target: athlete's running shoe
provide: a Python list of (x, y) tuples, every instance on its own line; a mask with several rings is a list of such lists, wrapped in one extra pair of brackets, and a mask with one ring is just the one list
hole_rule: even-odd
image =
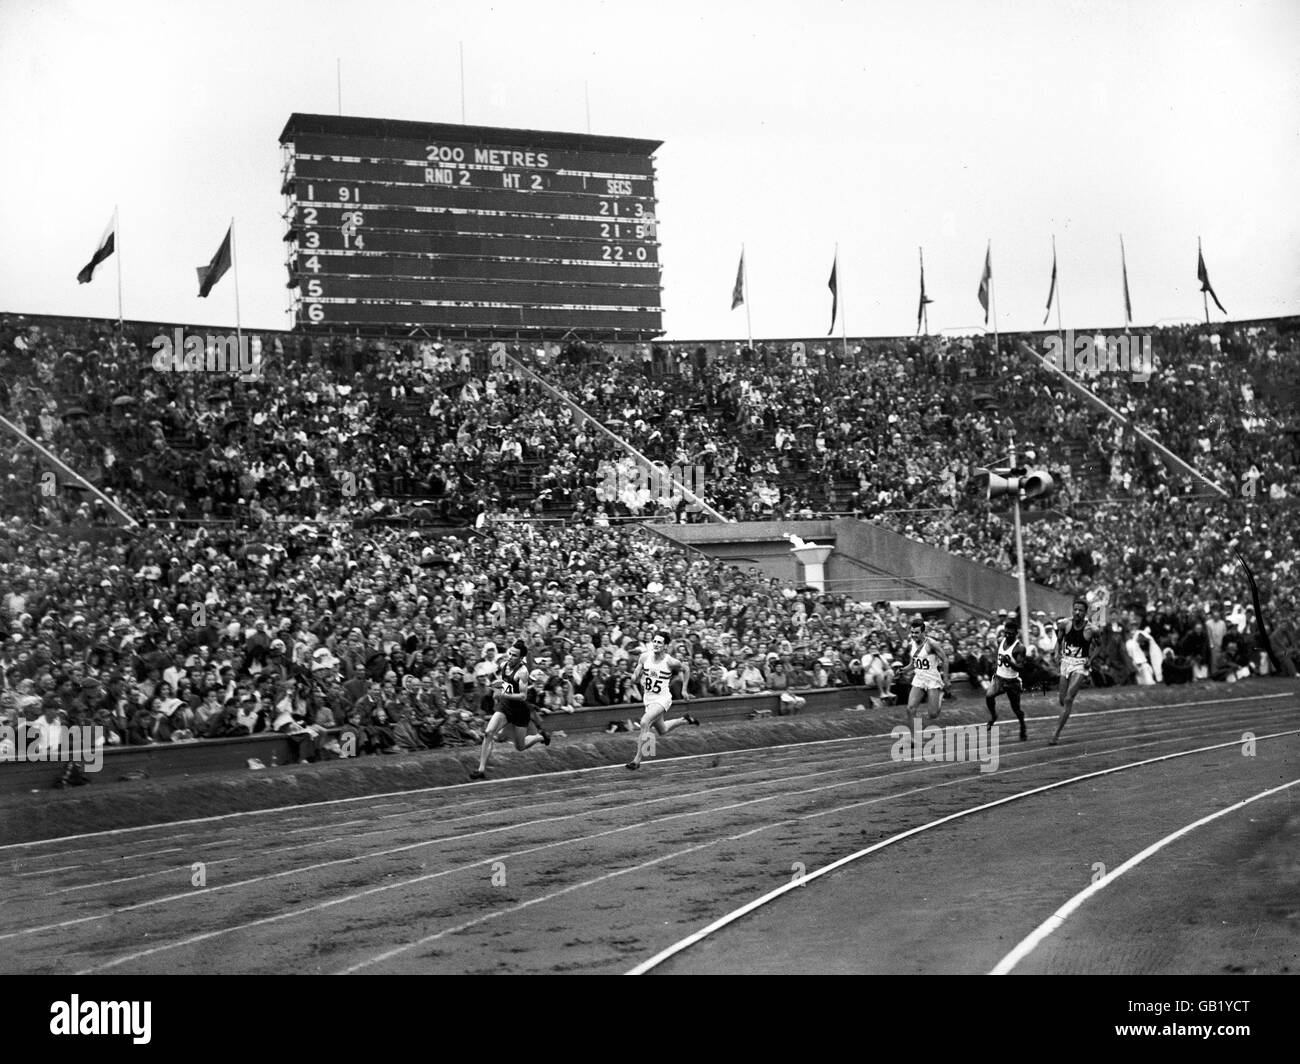
[(485, 779), (485, 773), (474, 769), (469, 775), (471, 780), (480, 780)]
[(539, 734), (541, 735), (544, 746), (549, 746), (551, 742), (551, 738), (548, 732), (544, 729), (539, 729)]
[(684, 718), (689, 725), (700, 726), (700, 722), (699, 719), (689, 714), (685, 714)]
[(626, 768), (630, 770), (636, 770), (640, 767), (638, 763), (634, 762), (630, 762), (626, 764)]

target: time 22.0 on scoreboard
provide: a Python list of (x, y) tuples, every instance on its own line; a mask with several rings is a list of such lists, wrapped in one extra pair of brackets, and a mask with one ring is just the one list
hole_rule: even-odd
[(289, 284), (297, 289), (296, 319), (299, 326), (419, 327), (465, 335), (558, 337), (567, 333), (630, 340), (649, 339), (662, 333), (661, 287), (653, 157), (660, 141), (483, 127), (293, 114), (283, 132)]

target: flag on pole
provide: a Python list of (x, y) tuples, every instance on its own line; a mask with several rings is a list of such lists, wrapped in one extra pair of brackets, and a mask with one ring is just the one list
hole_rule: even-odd
[(99, 265), (114, 253), (116, 234), (116, 211), (107, 226), (95, 251), (90, 260), (77, 275), (78, 282), (82, 284), (90, 282), (93, 278), (94, 272)]
[(925, 288), (923, 257), (920, 262), (920, 294), (918, 307), (917, 330), (919, 333), (926, 306), (934, 301), (928, 297)]
[(837, 253), (836, 253), (828, 283), (832, 296), (832, 315), (830, 327), (827, 335), (832, 335), (837, 314), (838, 300), (837, 265)]
[(1198, 246), (1198, 262), (1197, 277), (1201, 284), (1201, 290), (1203, 293), (1207, 292), (1214, 301), (1219, 310), (1226, 315), (1226, 311), (1219, 300), (1211, 285), (1200, 247)]
[(733, 289), (731, 309), (733, 310), (744, 303), (744, 252), (742, 248), (737, 275)]
[(1120, 237), (1121, 249), (1121, 254), (1122, 276), (1124, 303), (1125, 319), (1126, 325), (1132, 324), (1132, 313), (1129, 286), (1127, 277), (1126, 260), (1122, 233)]
[(987, 326), (989, 311), (990, 289), (992, 278), (991, 253), (991, 242), (986, 251), (986, 258), (978, 291), (978, 298), (985, 315), (984, 321)]
[(231, 250), (232, 228), (228, 230), (218, 250), (211, 261), (207, 266), (200, 266), (196, 268), (200, 285), (199, 297), (206, 298), (212, 289), (221, 278), (231, 267)]
[(1269, 633), (1265, 624), (1261, 606), (1259, 590), (1253, 573), (1238, 549), (1232, 549), (1245, 574), (1251, 594), (1253, 608), (1256, 620), (1259, 646), (1269, 657), (1270, 663), (1275, 671), (1279, 671), (1279, 663), (1272, 649)]
[(1049, 291), (1049, 295), (1047, 301), (1044, 322), (1045, 325), (1051, 312), (1052, 304), (1055, 297), (1057, 280), (1057, 264), (1055, 248), (1053, 245), (1053, 259)]

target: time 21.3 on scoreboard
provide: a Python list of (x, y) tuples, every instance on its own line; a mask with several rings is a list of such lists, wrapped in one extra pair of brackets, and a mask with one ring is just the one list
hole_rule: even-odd
[(571, 332), (584, 337), (645, 341), (663, 333), (653, 157), (659, 141), (511, 129), (294, 114), (281, 133), (289, 285), (296, 289), (295, 314), (299, 327), (414, 328), (463, 336), (559, 338)]

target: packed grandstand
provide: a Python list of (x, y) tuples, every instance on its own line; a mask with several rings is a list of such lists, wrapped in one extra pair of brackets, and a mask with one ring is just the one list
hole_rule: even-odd
[[(0, 708), (8, 725), (40, 721), (102, 726), (110, 744), (139, 745), (276, 731), (334, 737), (351, 730), (362, 753), (460, 745), (481, 739), (489, 686), (505, 648), (522, 635), (553, 712), (634, 702), (630, 673), (652, 631), (667, 630), (696, 697), (862, 685), (875, 654), (903, 675), (908, 619), (887, 603), (806, 588), (688, 551), (656, 532), (658, 525), (706, 519), (695, 501), (672, 489), (657, 498), (612, 471), (636, 466), (625, 445), (664, 466), (702, 467), (702, 501), (731, 521), (853, 516), (1006, 573), (1015, 567), (1010, 515), (970, 490), (974, 468), (998, 462), (1012, 436), (1026, 459), (1051, 471), (1059, 490), (1025, 517), (1027, 577), (1072, 595), (1105, 588), (1112, 608), (1089, 665), (1092, 684), (1224, 682), (1275, 669), (1295, 675), (1300, 437), (1295, 388), (1300, 319), (1156, 330), (1154, 374), (1142, 385), (1108, 374), (1087, 382), (1096, 394), (1231, 494), (1227, 500), (1169, 469), (1139, 440), (1072, 396), (1018, 347), (1038, 337), (945, 336), (788, 344), (494, 345), (469, 341), (261, 333), (258, 375), (156, 371), (149, 342), (172, 325), (6, 315), (0, 318), (0, 413), (19, 431), (0, 434)], [(957, 672), (976, 688), (991, 676), (999, 617), (1012, 602), (987, 602), (986, 615), (933, 623)], [(1054, 683), (1057, 617), (1031, 617), (1029, 683)], [(31, 445), (36, 443), (95, 486), (137, 523), (132, 526)], [(1237, 552), (1257, 575), (1269, 657)], [(309, 754), (328, 757), (333, 737)]]

